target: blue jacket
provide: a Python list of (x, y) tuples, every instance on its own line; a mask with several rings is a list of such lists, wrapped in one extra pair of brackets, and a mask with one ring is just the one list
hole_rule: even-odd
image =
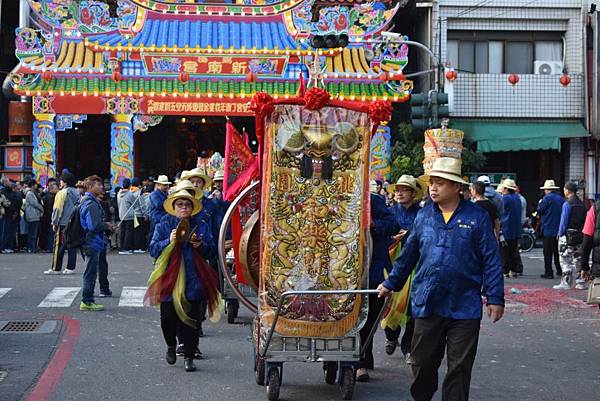
[[(180, 221), (177, 217), (169, 215), (165, 215), (155, 227), (154, 233), (150, 245), (150, 253), (152, 257), (158, 258), (163, 251), (169, 244), (171, 231), (176, 228)], [(192, 253), (193, 249), (191, 245), (185, 244), (183, 247), (183, 256), (186, 275), (186, 299), (196, 301), (204, 298), (202, 287), (195, 268), (193, 261)], [(203, 243), (199, 250), (204, 258), (209, 257), (213, 251), (212, 246), (212, 235), (208, 226), (204, 224), (195, 225), (196, 221), (193, 217), (189, 223), (192, 228), (196, 226), (195, 234), (203, 239)], [(168, 301), (172, 301), (170, 296)]]
[(543, 237), (556, 237), (558, 234), (562, 209), (562, 205), (564, 202), (564, 198), (554, 192), (550, 192), (549, 194), (545, 195), (539, 203), (537, 209), (537, 211), (541, 218), (541, 228)]
[(85, 233), (85, 241), (83, 248), (86, 250), (102, 251), (105, 247), (105, 237), (104, 233), (107, 231), (108, 227), (104, 220), (104, 211), (98, 199), (91, 192), (86, 192), (81, 202), (80, 213), (80, 221)]
[(394, 215), (396, 223), (398, 224), (401, 230), (410, 230), (412, 226), (418, 212), (421, 209), (417, 202), (412, 205), (408, 209), (399, 204), (396, 204), (389, 208)]
[[(212, 198), (212, 202), (214, 206), (213, 219), (213, 224), (212, 228), (213, 232), (213, 236), (216, 242), (218, 242), (218, 238), (222, 222), (231, 202), (222, 199)], [(231, 239), (231, 224), (228, 228), (226, 235), (226, 239)]]
[(511, 194), (507, 194), (502, 196), (503, 207), (504, 211), (500, 220), (503, 237), (507, 240), (514, 240), (520, 238), (522, 230), (521, 220), (522, 214), (522, 206), (519, 194), (513, 193)]
[(494, 205), (496, 208), (498, 215), (498, 216), (502, 216), (503, 212), (503, 206), (502, 195), (501, 195), (490, 185), (486, 185), (484, 193), (484, 196), (490, 200)]
[(149, 213), (150, 221), (153, 226), (159, 223), (162, 218), (166, 213), (163, 206), (164, 202), (167, 198), (168, 193), (155, 189), (150, 195), (150, 209)]
[(374, 225), (370, 228), (372, 239), (372, 250), (371, 261), (369, 269), (369, 284), (370, 288), (375, 288), (383, 281), (384, 277), (383, 270), (390, 271), (392, 266), (388, 250), (388, 238), (398, 233), (399, 227), (395, 220), (394, 216), (388, 208), (383, 197), (379, 195), (370, 194), (371, 210), (371, 218)]
[(481, 319), (482, 313), (481, 289), (485, 285), (488, 304), (504, 305), (504, 285), (498, 245), (487, 213), (484, 209), (463, 199), (446, 225), (439, 207), (433, 203), (422, 209), (416, 217), (412, 231), (399, 257), (394, 264), (393, 271), (382, 285), (391, 290), (400, 290), (407, 280), (412, 270), (416, 267), (416, 272), (412, 281), (411, 304), (412, 317), (419, 318), (436, 316), (454, 319)]

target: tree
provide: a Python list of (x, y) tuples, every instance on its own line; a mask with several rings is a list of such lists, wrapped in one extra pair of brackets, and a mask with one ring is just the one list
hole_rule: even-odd
[[(417, 177), (423, 174), (423, 168), (422, 164), (424, 157), (424, 152), (423, 148), (424, 142), (422, 131), (413, 131), (411, 125), (404, 122), (401, 122), (393, 127), (391, 136), (393, 144), (391, 154), (391, 182), (396, 182), (401, 175), (408, 174)], [(476, 150), (473, 143), (465, 139), (462, 144), (464, 148), (462, 153), (463, 167), (463, 172), (474, 171), (480, 171), (485, 165), (486, 159), (484, 154)]]

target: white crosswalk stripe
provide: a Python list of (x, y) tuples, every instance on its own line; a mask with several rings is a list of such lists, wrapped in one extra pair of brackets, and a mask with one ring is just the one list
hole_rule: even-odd
[(0, 288), (0, 298), (4, 297), (11, 289), (12, 288)]
[(118, 306), (123, 307), (143, 307), (143, 300), (147, 287), (123, 287), (121, 295)]
[(55, 287), (44, 299), (37, 307), (69, 307), (77, 296), (81, 289), (80, 287)]

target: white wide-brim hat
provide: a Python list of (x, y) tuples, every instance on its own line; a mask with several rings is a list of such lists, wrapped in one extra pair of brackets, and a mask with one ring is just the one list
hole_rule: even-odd
[(171, 184), (171, 183), (166, 175), (159, 175), (157, 179), (153, 181), (157, 184), (169, 185)]
[(548, 190), (560, 189), (559, 187), (555, 185), (555, 181), (553, 180), (546, 180), (544, 184), (545, 185), (539, 188), (543, 190), (549, 189)]
[(515, 181), (511, 179), (505, 179), (501, 184), (502, 186), (511, 190), (517, 190), (517, 186)]

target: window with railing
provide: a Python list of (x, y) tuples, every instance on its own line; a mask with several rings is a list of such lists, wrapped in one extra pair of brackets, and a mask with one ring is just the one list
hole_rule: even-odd
[(562, 32), (507, 32), (485, 31), (448, 31), (447, 48), (447, 60), (451, 66), (461, 71), (469, 73), (484, 74), (516, 73), (521, 74), (562, 74), (563, 48)]

